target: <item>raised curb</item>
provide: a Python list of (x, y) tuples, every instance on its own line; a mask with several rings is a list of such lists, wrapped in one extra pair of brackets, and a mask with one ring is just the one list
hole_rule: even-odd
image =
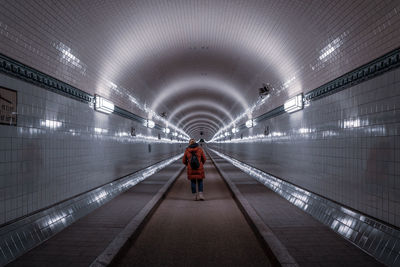
[(259, 235), (264, 242), (267, 250), (275, 259), (271, 259), (274, 265), (286, 267), (296, 267), (300, 265), (296, 261), (290, 254), (286, 248), (275, 235), (272, 231), (262, 220), (258, 215), (254, 209), (244, 197), (236, 186), (228, 177), (224, 172), (218, 165), (208, 151), (206, 151), (217, 170), (228, 186), (234, 197), (238, 205), (248, 220), (252, 227)]
[(142, 228), (161, 202), (165, 195), (172, 186), (176, 179), (180, 176), (184, 169), (183, 165), (166, 183), (157, 193), (142, 209), (125, 227), (113, 240), (101, 254), (91, 263), (90, 267), (102, 267), (110, 265), (122, 251), (126, 248), (130, 241), (136, 237), (139, 233)]

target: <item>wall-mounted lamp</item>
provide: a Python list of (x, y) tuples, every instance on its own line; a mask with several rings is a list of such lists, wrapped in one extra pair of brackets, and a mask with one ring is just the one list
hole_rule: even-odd
[(303, 109), (303, 95), (302, 93), (298, 95), (294, 97), (293, 97), (284, 103), (284, 110), (289, 113), (290, 113)]
[(250, 128), (254, 126), (254, 121), (251, 119), (247, 121), (246, 122), (245, 124), (247, 128)]
[(147, 127), (150, 128), (154, 128), (155, 126), (155, 122), (151, 120), (147, 120)]
[(171, 135), (176, 136), (178, 136), (178, 134), (179, 133), (175, 132)]
[(164, 128), (163, 132), (167, 134), (170, 133), (170, 129), (168, 128)]
[(225, 136), (229, 136), (229, 132), (225, 132)]
[(114, 104), (110, 101), (98, 95), (95, 95), (95, 110), (101, 112), (108, 114), (112, 113), (114, 110)]
[(238, 129), (236, 128), (232, 128), (232, 133), (237, 133), (238, 131)]

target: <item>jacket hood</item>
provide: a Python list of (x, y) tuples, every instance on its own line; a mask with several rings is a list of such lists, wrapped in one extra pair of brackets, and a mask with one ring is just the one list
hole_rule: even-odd
[(195, 148), (199, 146), (197, 143), (195, 143), (193, 144), (188, 146), (188, 148)]

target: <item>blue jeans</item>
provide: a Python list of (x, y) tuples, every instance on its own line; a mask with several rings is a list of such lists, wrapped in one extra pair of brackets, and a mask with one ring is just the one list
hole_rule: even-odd
[(191, 179), (191, 189), (193, 194), (196, 193), (196, 182), (197, 180), (198, 188), (198, 192), (203, 192), (203, 180), (201, 179)]

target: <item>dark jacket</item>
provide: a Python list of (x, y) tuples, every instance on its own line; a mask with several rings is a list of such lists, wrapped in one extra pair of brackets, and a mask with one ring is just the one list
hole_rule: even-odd
[[(206, 160), (206, 158), (203, 149), (196, 143), (187, 147), (186, 149), (182, 160), (183, 164), (187, 166), (187, 171), (188, 179), (203, 179), (205, 178), (203, 166)], [(200, 167), (197, 169), (192, 169), (189, 163), (192, 156), (192, 152), (194, 152), (199, 160), (200, 162)]]

